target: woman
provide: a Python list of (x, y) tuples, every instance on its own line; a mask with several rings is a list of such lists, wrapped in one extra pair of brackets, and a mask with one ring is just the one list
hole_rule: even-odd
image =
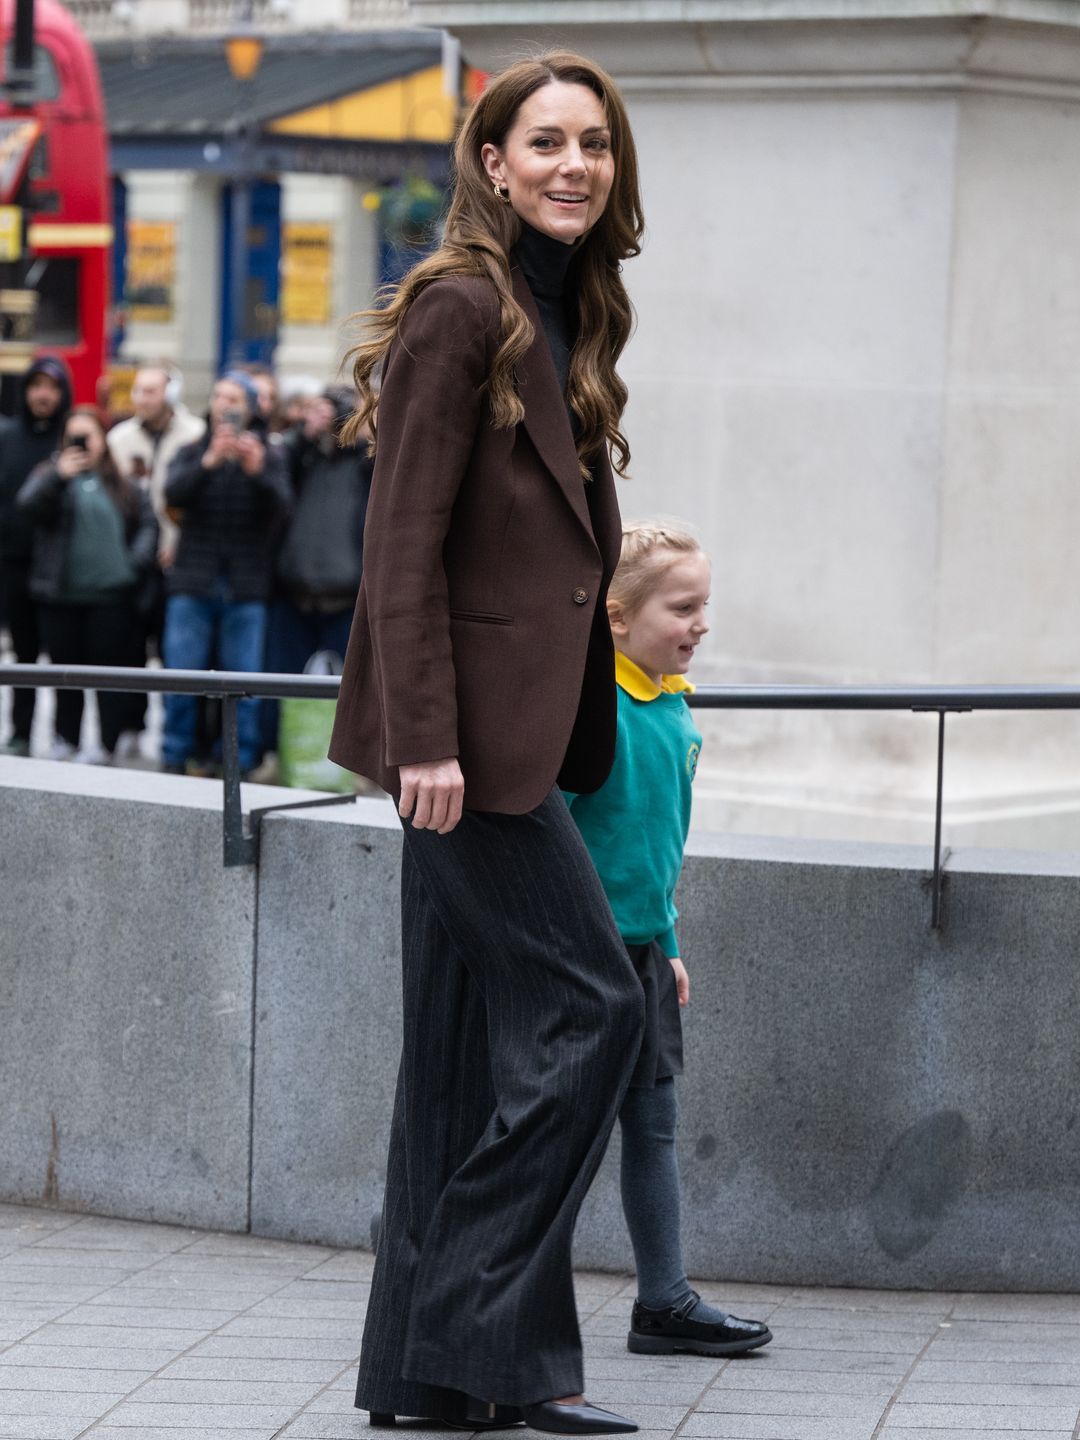
[[(606, 779), (616, 737), (613, 655), (603, 600), (619, 555), (620, 525), (608, 449), (629, 460), (619, 425), (626, 393), (613, 368), (631, 328), (619, 262), (638, 252), (642, 226), (634, 149), (624, 109), (610, 78), (589, 61), (562, 52), (519, 63), (491, 83), (466, 120), (456, 146), (456, 183), (442, 247), (405, 277), (385, 308), (367, 314), (372, 337), (353, 353), (361, 403), (353, 425), (375, 424), (376, 461), (365, 538), (365, 574), (350, 635), (331, 757), (394, 793), (403, 822), (402, 920), (404, 1039), (378, 1254), (356, 1397), (376, 1425), (419, 1414), (477, 1428), (520, 1421), (560, 1434), (635, 1430), (633, 1423), (585, 1403), (570, 1259), (573, 1222), (602, 1155), (641, 1041), (642, 996), (593, 868), (557, 787), (590, 792)], [(378, 399), (371, 378), (383, 366)]]
[[(149, 497), (137, 484), (119, 477), (109, 453), (101, 420), (93, 407), (77, 407), (66, 420), (57, 457), (32, 472), (17, 496), (17, 506), (32, 519), (35, 529), (30, 578), (31, 593), (39, 603), (43, 645), (54, 664), (142, 667), (144, 659), (139, 605), (152, 601), (159, 529)], [(99, 691), (98, 704), (102, 752), (79, 750), (84, 693), (77, 690), (57, 690), (54, 757), (111, 762), (119, 735), (130, 726), (134, 705), (141, 706), (145, 699), (122, 692)]]

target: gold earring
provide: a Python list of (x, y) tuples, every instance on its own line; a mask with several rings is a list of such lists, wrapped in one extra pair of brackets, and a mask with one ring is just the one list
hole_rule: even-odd
[(504, 194), (498, 181), (493, 181), (493, 188), (495, 196), (504, 203), (509, 204), (510, 202), (508, 194)]

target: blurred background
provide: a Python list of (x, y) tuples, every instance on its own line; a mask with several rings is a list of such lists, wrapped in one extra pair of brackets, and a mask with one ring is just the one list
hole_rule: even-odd
[[(1080, 3), (1063, 0), (471, 0), (36, 0), (34, 58), (20, 69), (14, 0), (2, 0), (7, 72), (0, 200), (4, 372), (20, 373), (37, 345), (65, 354), (80, 398), (123, 418), (137, 365), (163, 356), (183, 374), (186, 405), (200, 412), (222, 366), (239, 362), (272, 370), (279, 389), (333, 379), (348, 340), (342, 322), (437, 241), (454, 129), (487, 75), (522, 52), (553, 44), (584, 50), (611, 70), (626, 94), (639, 146), (648, 231), (644, 253), (625, 267), (639, 326), (624, 359), (633, 479), (621, 489), (625, 515), (675, 515), (695, 525), (714, 562), (712, 629), (694, 669), (699, 683), (1071, 683), (1077, 680), (1080, 619), (1074, 548), (1080, 505)], [(707, 714), (695, 814), (697, 828), (922, 842), (931, 830), (937, 729), (931, 717), (738, 712)], [(1069, 715), (998, 715), (949, 720), (945, 837), (953, 842), (1080, 849), (1080, 721)], [(32, 326), (16, 296), (37, 295)]]

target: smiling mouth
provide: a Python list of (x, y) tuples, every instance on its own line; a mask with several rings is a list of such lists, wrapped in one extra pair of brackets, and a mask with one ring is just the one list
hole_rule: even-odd
[(578, 205), (586, 203), (588, 199), (587, 195), (571, 192), (545, 192), (547, 198), (553, 202), (561, 204)]

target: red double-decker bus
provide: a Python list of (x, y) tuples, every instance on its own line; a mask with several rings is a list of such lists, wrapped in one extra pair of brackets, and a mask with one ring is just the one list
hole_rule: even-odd
[[(26, 202), (22, 257), (22, 286), (36, 293), (37, 304), (32, 327), (33, 348), (62, 354), (71, 368), (77, 402), (93, 403), (106, 360), (106, 317), (109, 300), (109, 263), (112, 234), (104, 109), (96, 57), (73, 17), (54, 0), (36, 0), (34, 23), (34, 85), (18, 107), (0, 90), (0, 126), (14, 136), (15, 122), (31, 123), (38, 128), (20, 198)], [(0, 0), (0, 52), (5, 76), (12, 68), (16, 0)]]

